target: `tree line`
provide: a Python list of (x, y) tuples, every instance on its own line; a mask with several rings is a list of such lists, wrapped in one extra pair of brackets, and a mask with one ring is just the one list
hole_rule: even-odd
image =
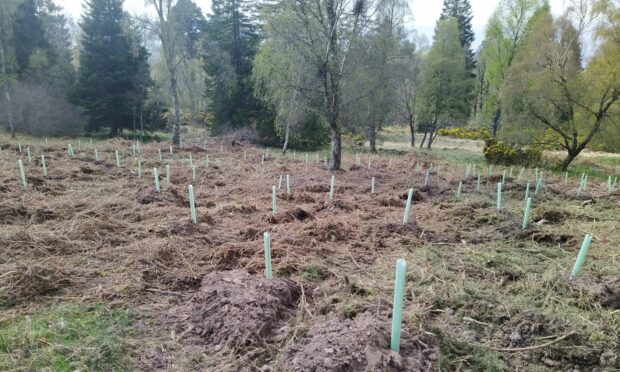
[[(378, 131), (390, 124), (406, 125), (409, 130), (411, 146), (431, 148), (440, 128), (468, 125), (489, 128), (494, 137), (521, 145), (545, 145), (563, 148), (567, 153), (565, 168), (584, 149), (592, 144), (607, 150), (619, 150), (620, 129), (616, 123), (620, 85), (619, 57), (620, 7), (617, 0), (574, 0), (562, 15), (554, 18), (545, 0), (501, 0), (488, 24), (480, 48), (473, 50), (472, 10), (469, 0), (445, 0), (431, 42), (406, 27), (410, 11), (407, 0), (214, 0), (208, 17), (192, 0), (147, 0), (148, 16), (131, 16), (123, 11), (123, 0), (88, 0), (78, 26), (66, 19), (52, 0), (4, 0), (0, 5), (0, 86), (3, 92), (1, 121), (12, 132), (52, 135), (102, 132), (115, 136), (131, 129), (132, 133), (169, 129), (174, 143), (180, 142), (182, 124), (202, 125), (214, 134), (250, 127), (262, 142), (287, 148), (330, 146), (330, 169), (340, 169), (343, 133), (354, 134), (368, 142), (371, 151), (376, 151)], [(584, 42), (598, 47), (587, 56), (582, 52)]]

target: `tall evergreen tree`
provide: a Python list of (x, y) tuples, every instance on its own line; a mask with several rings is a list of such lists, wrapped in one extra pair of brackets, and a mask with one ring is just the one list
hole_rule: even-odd
[(469, 72), (465, 68), (465, 50), (460, 45), (458, 23), (456, 18), (451, 17), (438, 21), (432, 46), (424, 61), (421, 74), (420, 91), (420, 96), (418, 100), (418, 113), (419, 125), (425, 133), (420, 145), (421, 148), (428, 138), (427, 146), (430, 150), (439, 128), (456, 125), (461, 123), (469, 116), (473, 82)]
[(5, 108), (6, 120), (11, 134), (11, 138), (15, 138), (16, 131), (13, 114), (11, 88), (11, 83), (14, 78), (15, 62), (15, 51), (12, 32), (12, 20), (17, 3), (17, 0), (5, 1), (3, 0), (0, 4), (0, 85), (3, 89), (3, 97), (2, 101)]
[(15, 53), (18, 70), (18, 73), (23, 74), (29, 66), (30, 56), (38, 49), (48, 52), (48, 57), (54, 57), (49, 43), (46, 37), (43, 24), (38, 16), (37, 5), (34, 0), (24, 0), (17, 8), (13, 21), (13, 37), (15, 41)]
[(444, 0), (442, 11), (440, 18), (442, 20), (453, 16), (457, 20), (460, 37), (459, 37), (461, 45), (465, 50), (466, 54), (466, 69), (474, 74), (475, 64), (475, 57), (472, 47), (475, 37), (471, 22), (473, 18), (471, 5), (469, 0)]
[(76, 102), (84, 108), (89, 117), (89, 122), (86, 129), (90, 132), (98, 130), (102, 127), (110, 127), (110, 136), (119, 134), (123, 127), (131, 122), (132, 108), (131, 104), (127, 98), (133, 89), (133, 75), (136, 70), (134, 60), (128, 38), (123, 34), (122, 23), (123, 15), (122, 6), (123, 0), (91, 0), (86, 3), (86, 14), (81, 25), (83, 33), (82, 40), (82, 50), (80, 56), (80, 67), (77, 86), (73, 96)]
[(252, 68), (252, 62), (257, 51), (259, 36), (258, 28), (252, 17), (251, 1), (245, 0), (214, 0), (212, 4), (213, 15), (207, 21), (205, 44), (204, 67), (207, 74), (207, 96), (210, 100), (215, 119), (213, 126), (214, 131), (220, 131), (226, 128), (237, 128), (249, 123), (259, 109), (259, 102), (254, 96), (251, 76)]

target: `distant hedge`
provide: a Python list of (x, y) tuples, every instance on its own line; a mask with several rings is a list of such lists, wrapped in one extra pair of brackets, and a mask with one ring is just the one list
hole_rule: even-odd
[(447, 136), (447, 137), (463, 139), (478, 140), (483, 140), (485, 141), (492, 138), (492, 137), (488, 129), (471, 129), (461, 128), (455, 127), (457, 128), (443, 128), (439, 129), (438, 134), (442, 136)]
[(502, 142), (498, 141), (492, 137), (488, 129), (471, 129), (454, 127), (456, 128), (443, 128), (438, 131), (439, 135), (453, 138), (475, 140), (481, 140), (485, 142), (483, 153), (488, 162), (492, 164), (533, 166), (540, 163), (542, 158), (542, 149), (536, 146), (526, 148), (522, 148)]

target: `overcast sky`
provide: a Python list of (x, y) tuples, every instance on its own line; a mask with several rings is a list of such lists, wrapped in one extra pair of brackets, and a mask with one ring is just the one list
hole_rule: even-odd
[[(409, 0), (413, 21), (413, 27), (426, 36), (431, 42), (433, 35), (435, 24), (440, 14), (443, 2), (442, 0)], [(476, 37), (474, 48), (479, 45), (484, 35), (484, 30), (487, 22), (495, 8), (499, 0), (470, 0), (473, 10), (474, 17), (472, 22)], [(65, 10), (73, 19), (78, 20), (83, 12), (82, 7), (82, 0), (56, 0), (56, 3), (65, 8)], [(125, 9), (132, 15), (140, 15), (145, 13), (153, 7), (145, 4), (145, 0), (125, 0), (124, 5)], [(565, 0), (551, 0), (552, 11), (556, 14), (561, 14), (565, 4)], [(210, 10), (211, 4), (211, 0), (194, 0), (201, 8), (206, 15)]]

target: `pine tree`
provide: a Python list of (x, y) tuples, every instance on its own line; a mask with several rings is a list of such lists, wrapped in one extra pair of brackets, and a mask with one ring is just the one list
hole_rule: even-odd
[(460, 40), (461, 46), (466, 50), (466, 69), (473, 73), (475, 69), (475, 57), (472, 47), (475, 37), (471, 22), (473, 18), (471, 5), (469, 0), (444, 0), (443, 7), (440, 19), (443, 20), (449, 17), (453, 17), (457, 19), (458, 27), (460, 35)]
[(256, 113), (260, 111), (259, 102), (253, 95), (253, 87), (251, 79), (252, 63), (257, 50), (259, 38), (258, 29), (252, 17), (251, 1), (246, 0), (214, 0), (212, 4), (213, 15), (208, 19), (206, 31), (206, 44), (204, 48), (205, 71), (208, 75), (206, 96), (210, 99), (215, 119), (214, 130), (219, 131), (227, 127), (237, 128), (247, 124), (251, 121)]
[(15, 41), (15, 55), (17, 64), (18, 72), (21, 76), (26, 71), (29, 66), (29, 60), (33, 53), (38, 49), (48, 53), (48, 57), (54, 57), (49, 43), (46, 37), (42, 22), (38, 15), (37, 7), (34, 0), (24, 0), (17, 8), (13, 21), (13, 37)]
[(127, 37), (123, 34), (122, 23), (123, 15), (122, 6), (123, 0), (90, 0), (87, 4), (87, 11), (81, 26), (83, 31), (82, 42), (82, 50), (80, 56), (80, 67), (77, 86), (73, 95), (76, 102), (84, 108), (89, 117), (87, 132), (96, 131), (103, 127), (109, 127), (111, 136), (119, 134), (121, 130), (131, 122), (133, 108), (129, 99), (134, 85), (134, 75), (136, 67), (130, 44)]

